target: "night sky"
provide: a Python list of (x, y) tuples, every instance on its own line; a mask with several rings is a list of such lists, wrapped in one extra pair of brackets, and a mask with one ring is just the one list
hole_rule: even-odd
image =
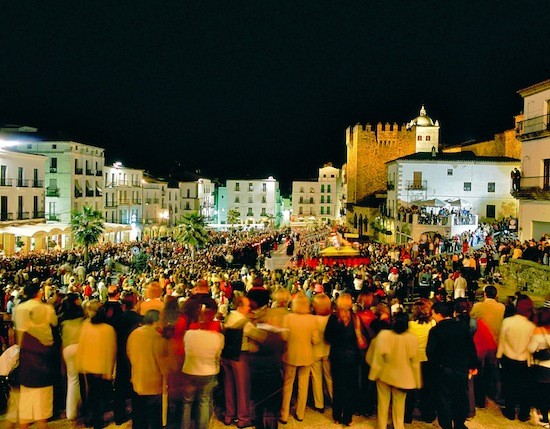
[(186, 170), (199, 170), (209, 178), (265, 178), (271, 175), (281, 181), (287, 191), (290, 181), (314, 178), (322, 164), (330, 160), (339, 168), (345, 161), (345, 128), (356, 123), (396, 122), (402, 124), (417, 116), (423, 102), (431, 118), (440, 120), (442, 144), (452, 144), (484, 138), (513, 127), (513, 116), (522, 110), (522, 99), (515, 91), (550, 77), (550, 1), (537, 1), (368, 1), (285, 1), (157, 1), (23, 1), (4, 2), (0, 15), (0, 122), (31, 126), (81, 142), (106, 148), (107, 161), (141, 168), (165, 177)]

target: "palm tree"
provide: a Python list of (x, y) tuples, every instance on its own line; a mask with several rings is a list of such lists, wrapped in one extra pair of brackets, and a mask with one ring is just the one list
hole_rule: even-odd
[(89, 259), (89, 247), (97, 244), (104, 230), (103, 216), (99, 210), (96, 210), (89, 206), (83, 206), (81, 210), (76, 210), (72, 212), (70, 224), (74, 239), (74, 242), (78, 245), (84, 247), (84, 260), (86, 264)]
[(183, 216), (178, 226), (180, 231), (179, 235), (177, 237), (178, 241), (190, 248), (193, 256), (196, 248), (205, 245), (209, 239), (209, 235), (205, 227), (206, 223), (205, 217), (196, 213), (190, 213)]
[(227, 218), (227, 222), (232, 226), (236, 223), (237, 223), (239, 218), (241, 214), (240, 214), (239, 210), (235, 209), (231, 209), (228, 211)]

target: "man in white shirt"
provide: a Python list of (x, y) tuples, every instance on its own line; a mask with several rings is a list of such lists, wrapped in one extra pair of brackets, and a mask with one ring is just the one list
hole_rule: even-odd
[(530, 390), (528, 360), (530, 356), (528, 345), (536, 325), (529, 320), (533, 315), (533, 304), (529, 296), (521, 295), (518, 299), (516, 306), (516, 314), (503, 320), (498, 344), (497, 357), (500, 361), (502, 369), (501, 373), (505, 398), (505, 406), (503, 410), (503, 415), (510, 420), (515, 420), (515, 405), (519, 404), (519, 420), (524, 421), (529, 420), (530, 406)]

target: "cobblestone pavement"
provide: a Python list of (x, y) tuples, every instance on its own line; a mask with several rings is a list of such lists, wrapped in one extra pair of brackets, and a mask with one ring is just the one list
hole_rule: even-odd
[[(527, 422), (523, 423), (518, 420), (511, 421), (502, 416), (500, 409), (496, 404), (490, 401), (488, 407), (484, 409), (476, 409), (476, 416), (466, 422), (466, 426), (470, 429), (510, 429), (533, 428), (538, 427), (531, 423)], [(304, 422), (298, 422), (291, 417), (286, 425), (279, 424), (279, 428), (290, 429), (316, 429), (345, 427), (334, 423), (331, 418), (331, 410), (327, 409), (323, 415), (307, 407)], [(363, 429), (376, 429), (376, 417), (371, 417), (367, 418), (360, 416), (354, 416), (352, 424), (352, 428)], [(52, 429), (84, 429), (84, 426), (77, 424), (66, 419), (59, 419), (50, 422), (48, 426)], [(441, 427), (435, 422), (430, 424), (414, 420), (413, 423), (405, 425), (406, 429), (436, 429)], [(226, 426), (220, 421), (213, 416), (210, 422), (209, 429), (217, 429), (236, 428), (236, 426)], [(127, 422), (122, 425), (118, 426), (113, 423), (109, 423), (107, 429), (131, 429), (132, 425), (131, 422)], [(180, 429), (178, 426), (172, 429)]]

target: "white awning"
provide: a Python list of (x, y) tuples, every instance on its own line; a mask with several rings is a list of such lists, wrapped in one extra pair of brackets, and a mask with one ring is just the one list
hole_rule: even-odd
[(10, 226), (0, 229), (0, 233), (4, 233), (11, 234), (18, 236), (30, 237), (51, 236), (63, 234), (70, 234), (71, 232), (70, 226), (68, 224), (58, 223), (52, 223), (50, 224), (30, 224), (15, 226)]

